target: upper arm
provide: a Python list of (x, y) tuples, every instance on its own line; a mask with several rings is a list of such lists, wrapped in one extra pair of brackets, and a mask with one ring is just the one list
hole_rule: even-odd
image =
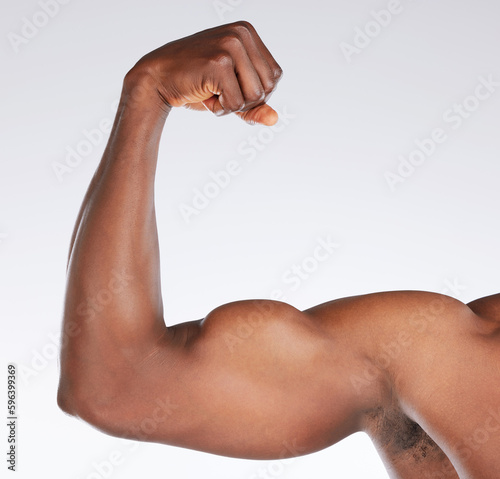
[(360, 404), (351, 383), (352, 357), (344, 351), (338, 350), (337, 345), (313, 318), (284, 303), (273, 301), (242, 301), (220, 306), (200, 321), (173, 326), (163, 345), (135, 368), (135, 372), (116, 390), (114, 400), (97, 426), (111, 434), (191, 448), (224, 455), (252, 458), (276, 458), (307, 453), (324, 448), (358, 430)]

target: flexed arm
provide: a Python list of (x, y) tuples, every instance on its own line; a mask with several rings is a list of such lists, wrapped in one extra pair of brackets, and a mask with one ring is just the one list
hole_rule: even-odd
[(250, 24), (240, 22), (206, 31), (166, 45), (143, 57), (125, 78), (121, 100), (107, 147), (83, 204), (71, 248), (63, 328), (65, 336), (61, 353), (61, 377), (57, 401), (62, 409), (113, 435), (188, 447), (228, 455), (257, 458), (282, 457), (320, 449), (357, 430), (359, 407), (349, 389), (348, 362), (352, 370), (352, 358), (333, 352), (331, 339), (313, 317), (285, 304), (272, 301), (242, 301), (217, 308), (204, 319), (167, 328), (163, 320), (158, 247), (154, 200), (154, 183), (159, 141), (164, 123), (172, 107), (181, 106), (209, 110), (217, 114), (236, 113), (249, 123), (275, 124), (278, 115), (265, 103), (281, 78), (281, 70)]

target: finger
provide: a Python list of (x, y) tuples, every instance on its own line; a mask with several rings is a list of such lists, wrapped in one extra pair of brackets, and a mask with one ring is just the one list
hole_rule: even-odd
[[(242, 44), (238, 42), (238, 47), (233, 47), (231, 55), (218, 61), (228, 65), (225, 73), (216, 68), (211, 74), (215, 77), (222, 78), (224, 83), (224, 88), (215, 88), (211, 85), (206, 86), (206, 92), (205, 99), (201, 96), (200, 101), (186, 104), (187, 108), (195, 110), (202, 110), (207, 109), (216, 114), (223, 114), (250, 109), (262, 103), (266, 95), (259, 77)], [(232, 69), (228, 68), (230, 63)]]
[(223, 79), (221, 85), (214, 85), (208, 87), (213, 96), (202, 102), (206, 108), (216, 115), (220, 116), (242, 110), (245, 106), (244, 97), (234, 70), (234, 66), (231, 66), (231, 69), (226, 68), (225, 71), (217, 73), (217, 77)]
[(241, 112), (237, 112), (236, 114), (245, 121), (250, 124), (262, 124), (268, 126), (272, 126), (277, 123), (279, 118), (277, 112), (267, 104), (263, 104), (258, 106), (247, 111)]
[[(216, 109), (221, 108), (219, 103), (217, 106), (216, 104), (218, 101), (218, 97), (217, 95), (213, 95), (212, 97), (208, 99), (201, 102), (201, 106), (202, 105), (204, 110), (207, 110), (213, 113), (215, 113)], [(188, 108), (191, 106), (187, 104)]]
[(253, 26), (247, 22), (238, 22), (235, 26), (236, 31), (241, 38), (247, 51), (247, 53), (259, 76), (262, 84), (267, 94), (270, 94), (276, 88), (277, 84), (281, 78), (283, 73), (281, 68), (265, 45)]
[(235, 53), (235, 73), (239, 83), (243, 96), (245, 104), (243, 109), (245, 110), (254, 108), (256, 106), (263, 103), (266, 93), (255, 67), (244, 48), (240, 48), (239, 52)]

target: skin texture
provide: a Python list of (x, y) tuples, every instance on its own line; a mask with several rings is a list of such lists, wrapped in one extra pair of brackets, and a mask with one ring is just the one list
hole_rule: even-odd
[(274, 124), (278, 115), (267, 103), (281, 76), (281, 70), (250, 24), (241, 22), (208, 30), (166, 45), (146, 55), (127, 73), (115, 122), (103, 158), (91, 182), (76, 223), (69, 254), (58, 403), (62, 410), (111, 435), (196, 449), (228, 456), (263, 459), (291, 457), (323, 449), (360, 430), (370, 435), (393, 478), (455, 477), (488, 479), (500, 477), (500, 294), (467, 305), (441, 294), (407, 291), (375, 294), (337, 300), (301, 312), (288, 304), (266, 300), (239, 301), (218, 307), (201, 320), (165, 327), (162, 305), (159, 252), (154, 203), (154, 183), (159, 141), (166, 120), (173, 106), (210, 111), (218, 115), (234, 113), (251, 123)]

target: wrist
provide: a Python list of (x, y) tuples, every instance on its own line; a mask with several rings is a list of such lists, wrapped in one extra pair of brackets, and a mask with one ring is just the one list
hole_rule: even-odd
[(158, 119), (166, 119), (172, 108), (169, 104), (164, 101), (159, 94), (157, 82), (153, 76), (145, 67), (136, 65), (127, 73), (124, 79), (121, 100), (122, 105), (129, 111), (146, 112), (158, 116)]

